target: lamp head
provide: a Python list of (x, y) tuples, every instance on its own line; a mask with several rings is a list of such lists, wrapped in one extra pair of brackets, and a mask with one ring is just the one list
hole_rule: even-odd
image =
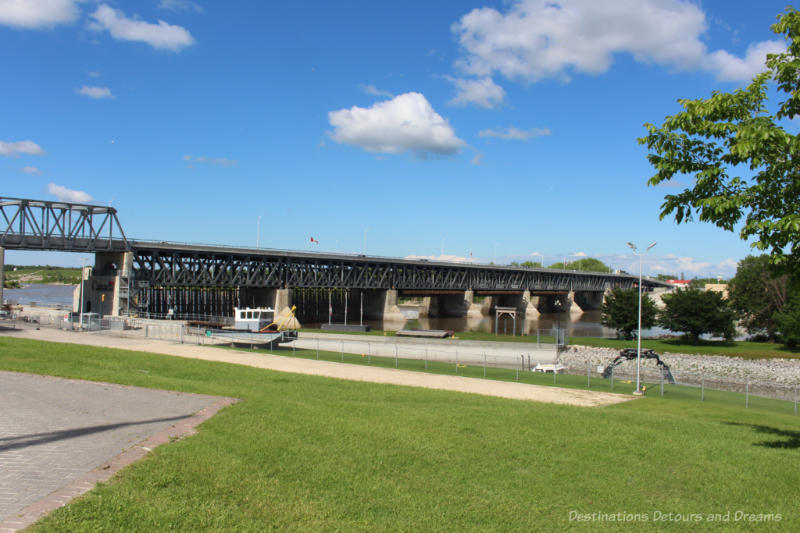
[(656, 242), (651, 243), (649, 246), (648, 246), (646, 250), (650, 250), (652, 248), (656, 245)]
[(637, 246), (631, 242), (627, 242), (627, 244), (631, 249), (635, 251), (637, 250)]

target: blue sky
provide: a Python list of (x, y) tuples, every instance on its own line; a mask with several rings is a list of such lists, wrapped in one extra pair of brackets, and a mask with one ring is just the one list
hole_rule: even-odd
[[(687, 276), (732, 276), (736, 262), (752, 251), (738, 236), (699, 222), (680, 226), (658, 217), (663, 195), (680, 189), (645, 185), (653, 171), (638, 140), (646, 122), (657, 123), (678, 110), (676, 99), (706, 97), (713, 90), (734, 90), (762, 69), (764, 54), (784, 45), (769, 28), (786, 1), (566, 0), (414, 2), (218, 2), (179, 0), (104, 1), (79, 0), (0, 0), (0, 179), (2, 196), (69, 200), (115, 206), (127, 235), (132, 238), (254, 246), (287, 249), (351, 252), (400, 257), (474, 258), (474, 262), (542, 260), (547, 264), (591, 255), (614, 267), (636, 271), (636, 261), (625, 244), (659, 242), (645, 261), (645, 273), (683, 273)], [(77, 255), (7, 252), (5, 262), (79, 264)]]

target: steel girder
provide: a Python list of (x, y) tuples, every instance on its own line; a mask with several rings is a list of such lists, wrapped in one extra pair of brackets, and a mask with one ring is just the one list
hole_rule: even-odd
[(0, 197), (0, 247), (11, 249), (82, 251), (90, 252), (99, 251), (125, 251), (129, 249), (128, 242), (116, 215), (116, 209), (111, 207), (63, 202), (56, 202)]
[[(227, 252), (222, 249), (193, 250), (187, 246), (170, 250), (167, 243), (154, 248), (138, 242), (133, 245), (134, 279), (158, 286), (243, 287), (281, 288), (342, 288), (365, 289), (433, 290), (584, 291), (601, 291), (616, 287), (629, 288), (635, 286), (638, 278), (628, 275), (561, 271), (549, 269), (526, 269), (491, 266), (432, 263), (422, 261), (392, 260), (363, 257), (305, 255), (301, 253), (282, 254), (266, 252), (250, 253)], [(656, 283), (645, 280), (646, 285)]]

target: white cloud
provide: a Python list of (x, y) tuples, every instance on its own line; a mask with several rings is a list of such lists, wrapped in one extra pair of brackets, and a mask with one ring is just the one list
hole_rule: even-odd
[(478, 166), (482, 163), (483, 155), (482, 153), (476, 153), (473, 157), (471, 161), (471, 164)]
[(122, 11), (114, 9), (103, 3), (90, 16), (95, 21), (91, 24), (91, 28), (97, 31), (108, 30), (114, 39), (122, 40), (144, 42), (155, 48), (176, 51), (191, 45), (195, 42), (190, 33), (183, 27), (169, 24), (160, 19), (156, 24), (143, 21), (136, 18), (128, 18)]
[(412, 254), (404, 257), (404, 259), (411, 260), (422, 260), (422, 259), (430, 261), (445, 262), (466, 263), (473, 262), (470, 258), (466, 257), (446, 254), (438, 255), (416, 255)]
[(767, 54), (777, 54), (785, 51), (785, 43), (777, 41), (764, 41), (749, 46), (743, 59), (732, 55), (726, 51), (722, 50), (711, 53), (707, 60), (706, 69), (716, 73), (718, 81), (737, 81), (750, 80), (757, 74), (766, 71), (765, 63)]
[(41, 171), (37, 168), (32, 166), (26, 166), (21, 169), (23, 173), (35, 175), (40, 175)]
[(158, 8), (162, 9), (174, 11), (189, 10), (193, 10), (197, 12), (202, 12), (203, 8), (194, 2), (190, 0), (160, 0)]
[(48, 183), (47, 193), (55, 196), (58, 200), (66, 202), (85, 203), (92, 201), (94, 199), (89, 194), (83, 191), (73, 190), (67, 188), (53, 183)]
[[(223, 158), (212, 158), (204, 156), (195, 157), (187, 154), (183, 156), (183, 159), (189, 163), (194, 162), (198, 163), (228, 167), (236, 166), (238, 164), (238, 160), (235, 160), (222, 157)], [(190, 163), (190, 168), (195, 168)]]
[(546, 136), (550, 136), (551, 132), (548, 128), (533, 128), (529, 130), (521, 130), (512, 126), (504, 130), (486, 129), (479, 132), (479, 137), (490, 137), (508, 140), (520, 140), (525, 141), (531, 138)]
[(373, 84), (362, 84), (360, 86), (364, 93), (369, 95), (392, 98), (395, 96), (390, 92), (376, 88)]
[(88, 97), (94, 99), (109, 99), (114, 98), (109, 88), (105, 87), (89, 86), (84, 85), (78, 89), (76, 89), (76, 93), (80, 95)]
[(472, 104), (483, 108), (490, 109), (496, 108), (503, 104), (505, 99), (505, 92), (503, 88), (498, 85), (489, 77), (484, 77), (477, 79), (451, 78), (457, 89), (457, 95), (450, 102), (452, 105), (463, 106)]
[(0, 141), (0, 155), (11, 157), (17, 157), (22, 154), (42, 156), (46, 153), (39, 145), (34, 142), (26, 139), (25, 141), (9, 142)]
[(615, 54), (626, 53), (639, 62), (656, 64), (679, 70), (707, 69), (726, 81), (748, 80), (766, 50), (775, 50), (776, 42), (754, 44), (743, 61), (725, 52), (710, 54), (702, 39), (708, 26), (705, 14), (696, 4), (680, 0), (516, 0), (502, 12), (492, 8), (477, 8), (466, 14), (451, 27), (465, 53), (456, 63), (457, 68), (468, 75), (484, 79), (498, 73), (508, 79), (529, 82), (550, 78), (568, 80), (573, 73), (599, 74), (609, 70)]
[(421, 93), (412, 92), (399, 95), (393, 99), (377, 103), (369, 108), (356, 107), (329, 112), (329, 121), (335, 130), (327, 134), (336, 142), (358, 146), (369, 152), (394, 154), (409, 152), (422, 156), (429, 154), (447, 155), (457, 153), (466, 143), (459, 139), (447, 121), (436, 113), (425, 97)]
[[(654, 276), (658, 274), (666, 274), (680, 276), (682, 272), (686, 279), (698, 277), (714, 277), (721, 276), (726, 279), (735, 275), (737, 262), (730, 258), (716, 263), (687, 256), (679, 256), (672, 254), (659, 255), (655, 254), (649, 254), (643, 257), (643, 272), (645, 276)], [(631, 273), (638, 274), (639, 264), (637, 258), (631, 254), (598, 255), (597, 257), (613, 268), (621, 269)]]
[(88, 76), (93, 78), (97, 78), (102, 76), (101, 72), (97, 71), (88, 71), (87, 74)]
[(51, 27), (61, 24), (70, 24), (78, 17), (78, 11), (75, 0), (0, 0), (0, 24), (25, 29), (33, 29)]

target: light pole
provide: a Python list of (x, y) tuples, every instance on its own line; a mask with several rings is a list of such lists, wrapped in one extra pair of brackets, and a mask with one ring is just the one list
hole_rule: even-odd
[(651, 243), (642, 253), (637, 253), (637, 246), (631, 242), (626, 243), (633, 251), (634, 255), (639, 256), (639, 270), (638, 293), (638, 322), (637, 345), (637, 362), (636, 385), (636, 389), (633, 394), (637, 395), (641, 395), (642, 393), (640, 386), (640, 368), (641, 346), (641, 326), (642, 304), (642, 257), (652, 248), (656, 245), (656, 242)]
[(556, 341), (556, 346), (559, 346), (560, 335), (561, 309), (562, 304), (560, 300), (556, 298), (554, 305), (556, 308), (557, 318)]
[(83, 330), (83, 323), (84, 293), (83, 289), (84, 285), (84, 276), (85, 264), (87, 259), (83, 257), (79, 258), (82, 264), (81, 273), (80, 296), (80, 315), (79, 322), (80, 330)]

